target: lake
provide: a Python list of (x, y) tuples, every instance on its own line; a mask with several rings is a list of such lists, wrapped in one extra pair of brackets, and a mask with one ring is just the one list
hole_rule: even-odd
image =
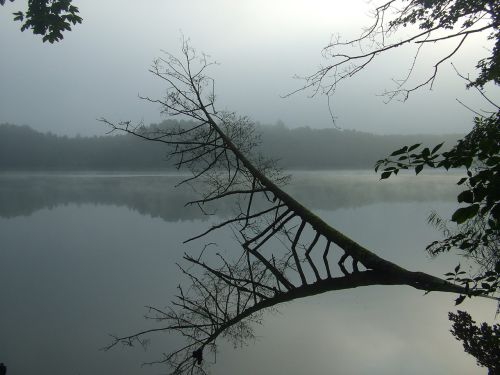
[[(145, 306), (167, 307), (182, 279), (177, 263), (182, 263), (182, 253), (196, 254), (203, 246), (203, 241), (182, 245), (183, 240), (208, 228), (212, 221), (227, 214), (228, 207), (219, 207), (215, 218), (205, 216), (195, 207), (183, 207), (195, 195), (187, 186), (173, 187), (182, 177), (172, 174), (148, 173), (38, 173), (30, 174), (0, 174), (0, 361), (7, 365), (9, 375), (37, 374), (120, 375), (168, 373), (165, 366), (140, 366), (174, 349), (179, 340), (177, 335), (159, 334), (152, 336), (147, 351), (141, 347), (119, 347), (106, 352), (99, 349), (110, 343), (109, 333), (122, 335), (154, 327), (154, 322), (144, 320)], [(452, 337), (446, 312), (455, 310), (453, 295), (441, 293), (425, 295), (420, 291), (404, 286), (374, 286), (325, 294), (288, 303), (265, 315), (261, 325), (255, 327), (256, 340), (236, 349), (221, 340), (216, 362), (211, 366), (212, 374), (447, 374), (485, 374), (486, 370), (476, 367), (474, 358), (464, 353), (461, 344)], [(425, 222), (433, 208), (446, 218), (455, 208), (458, 175), (402, 175), (384, 182), (369, 171), (318, 172), (293, 172), (294, 178), (286, 190), (332, 225), (377, 254), (406, 268), (440, 276), (457, 265), (459, 258), (450, 255), (431, 260), (424, 251), (429, 242), (440, 238), (439, 232)], [(493, 322), (496, 305), (492, 301), (468, 300), (460, 307), (471, 312), (476, 320)], [(216, 240), (228, 248), (234, 246), (228, 233), (218, 232)]]

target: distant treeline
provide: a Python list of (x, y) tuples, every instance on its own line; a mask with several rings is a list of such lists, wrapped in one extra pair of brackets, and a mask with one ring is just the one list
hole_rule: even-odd
[[(126, 134), (88, 137), (70, 137), (38, 132), (27, 126), (4, 124), (0, 126), (0, 170), (149, 170), (173, 168), (173, 161), (168, 159), (169, 150), (161, 143), (149, 142)], [(378, 135), (350, 130), (326, 129), (313, 129), (306, 127), (290, 129), (282, 125), (258, 125), (259, 130), (262, 135), (262, 143), (258, 150), (265, 156), (279, 160), (279, 165), (288, 169), (335, 169), (372, 168), (375, 162), (401, 146), (421, 142), (432, 145), (445, 141), (450, 148), (461, 135)], [(155, 126), (177, 126), (180, 122), (169, 120)]]

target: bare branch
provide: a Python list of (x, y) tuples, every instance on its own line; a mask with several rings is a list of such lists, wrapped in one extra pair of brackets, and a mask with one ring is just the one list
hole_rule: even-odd
[[(330, 61), (312, 74), (300, 77), (304, 84), (284, 97), (289, 96), (301, 91), (310, 90), (312, 96), (319, 94), (330, 95), (334, 93), (339, 83), (358, 74), (369, 66), (379, 57), (406, 45), (416, 47), (413, 60), (410, 66), (409, 73), (404, 79), (393, 79), (397, 89), (385, 91), (382, 95), (391, 100), (400, 94), (405, 101), (410, 93), (429, 84), (432, 85), (436, 77), (437, 67), (457, 53), (460, 49), (467, 36), (484, 33), (486, 39), (494, 39), (498, 28), (497, 9), (486, 2), (478, 2), (464, 7), (463, 2), (455, 1), (433, 2), (390, 0), (375, 8), (372, 15), (373, 23), (365, 29), (359, 37), (344, 41), (338, 36), (334, 39), (322, 50), (322, 55)], [(414, 71), (417, 58), (423, 45), (436, 44), (455, 38), (460, 38), (457, 48), (449, 55), (437, 59), (433, 66), (431, 77), (423, 80), (408, 89), (405, 85)], [(495, 69), (482, 64), (479, 78), (470, 82), (471, 86), (482, 87), (486, 81), (488, 69)], [(410, 36), (395, 41), (394, 34), (401, 28), (406, 28), (412, 26), (419, 26), (410, 31)], [(492, 49), (491, 61), (498, 59), (496, 49)]]
[[(423, 273), (411, 272), (378, 256), (335, 229), (297, 201), (282, 189), (282, 185), (288, 180), (272, 162), (254, 153), (253, 149), (259, 143), (253, 124), (249, 119), (229, 112), (216, 112), (214, 104), (215, 97), (213, 80), (205, 74), (211, 64), (205, 55), (200, 56), (184, 41), (181, 59), (168, 54), (165, 58), (157, 61), (153, 73), (167, 82), (169, 93), (160, 101), (145, 99), (163, 105), (165, 113), (175, 116), (185, 116), (197, 121), (169, 129), (147, 128), (140, 124), (134, 126), (129, 122), (115, 123), (102, 119), (113, 131), (120, 130), (147, 140), (163, 143), (172, 148), (171, 155), (178, 158), (176, 165), (190, 169), (191, 176), (181, 181), (202, 192), (201, 197), (186, 204), (197, 204), (202, 210), (205, 204), (214, 204), (223, 199), (233, 208), (232, 214), (203, 232), (184, 241), (189, 242), (203, 238), (215, 230), (226, 228), (232, 232), (237, 242), (227, 257), (218, 252), (215, 263), (206, 261), (207, 243), (197, 258), (185, 254), (184, 259), (190, 267), (178, 266), (190, 285), (187, 289), (179, 288), (179, 293), (167, 311), (150, 306), (148, 319), (166, 323), (162, 327), (146, 330), (127, 336), (113, 336), (113, 341), (106, 350), (120, 343), (127, 345), (145, 344), (145, 336), (157, 332), (174, 331), (180, 333), (186, 341), (185, 345), (155, 362), (167, 364), (175, 374), (204, 374), (207, 362), (204, 357), (208, 348), (215, 351), (217, 337), (224, 337), (236, 343), (242, 343), (253, 337), (252, 324), (259, 321), (262, 311), (288, 301), (334, 290), (347, 289), (367, 285), (409, 285), (418, 289), (459, 293), (471, 295), (469, 290)], [(332, 275), (327, 258), (332, 243), (341, 248), (344, 252), (339, 261), (341, 275)], [(318, 266), (311, 255), (320, 238), (327, 242), (322, 258), (328, 277), (321, 280)], [(343, 264), (348, 258), (352, 258), (352, 272), (348, 272)], [(376, 55), (368, 53), (362, 66), (366, 66)], [(307, 274), (301, 266), (308, 263), (313, 275)], [(310, 238), (310, 230), (314, 238), (308, 243), (304, 238)], [(345, 74), (356, 74), (358, 67)], [(312, 276), (313, 282), (307, 283), (307, 276)], [(388, 1), (387, 7), (392, 6), (393, 1)], [(358, 263), (364, 267), (360, 271)]]

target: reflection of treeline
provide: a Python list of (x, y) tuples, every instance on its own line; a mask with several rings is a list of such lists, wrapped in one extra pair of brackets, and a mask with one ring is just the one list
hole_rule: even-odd
[[(187, 184), (180, 188), (173, 187), (182, 180), (181, 176), (126, 174), (30, 174), (0, 174), (0, 217), (14, 217), (22, 215), (30, 215), (39, 210), (69, 204), (91, 204), (125, 206), (142, 214), (170, 221), (201, 219), (208, 219), (207, 213), (211, 213), (224, 217), (232, 213), (234, 201), (228, 198), (224, 199), (213, 206), (204, 206), (204, 212), (194, 205), (185, 206), (186, 202), (200, 198)], [(288, 192), (311, 209), (332, 211), (342, 208), (353, 208), (375, 203), (419, 201), (454, 201), (457, 194), (456, 175), (419, 175), (417, 179), (412, 175), (400, 175), (395, 179), (383, 182), (373, 173), (367, 174), (362, 172), (354, 174), (312, 172), (308, 173), (295, 173), (291, 184), (285, 187)]]
[[(163, 144), (145, 141), (129, 135), (115, 135), (87, 137), (69, 137), (37, 132), (28, 126), (0, 125), (0, 170), (120, 170), (161, 169), (172, 167), (172, 162), (166, 162), (168, 151)], [(377, 160), (403, 145), (422, 142), (428, 144), (438, 143), (445, 140), (450, 147), (459, 136), (455, 135), (438, 136), (434, 135), (377, 135), (349, 130), (300, 128), (289, 129), (282, 125), (258, 126), (262, 136), (261, 151), (263, 155), (279, 160), (282, 167), (292, 169), (306, 169), (371, 168)], [(170, 120), (155, 126), (178, 126), (179, 122)]]
[(197, 218), (203, 218), (198, 208), (191, 206), (185, 207), (185, 203), (196, 196), (188, 189), (175, 189), (174, 185), (180, 181), (181, 177), (169, 176), (131, 176), (109, 175), (93, 176), (64, 174), (58, 175), (20, 175), (0, 176), (0, 217), (14, 217), (23, 215), (28, 216), (41, 209), (70, 204), (88, 204), (126, 206), (144, 215), (155, 217), (160, 217), (167, 221), (176, 221), (180, 219), (189, 220)]

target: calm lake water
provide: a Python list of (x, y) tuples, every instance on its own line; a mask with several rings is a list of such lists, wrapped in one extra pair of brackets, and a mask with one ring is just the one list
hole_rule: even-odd
[[(7, 365), (9, 375), (47, 374), (104, 375), (162, 374), (168, 372), (164, 366), (140, 366), (144, 362), (152, 361), (174, 348), (179, 338), (165, 333), (152, 336), (149, 349), (122, 347), (106, 352), (98, 350), (109, 343), (109, 334), (126, 334), (153, 327), (155, 323), (143, 319), (146, 305), (167, 307), (182, 279), (175, 263), (182, 262), (183, 252), (197, 253), (204, 243), (182, 245), (183, 240), (206, 229), (211, 222), (195, 208), (185, 208), (184, 203), (194, 196), (188, 187), (173, 188), (180, 176), (153, 174), (37, 174), (29, 175), (0, 174), (0, 361)], [(265, 313), (262, 325), (255, 327), (257, 340), (240, 349), (221, 341), (216, 363), (211, 368), (213, 374), (470, 374), (486, 374), (451, 335), (447, 312), (454, 310), (454, 295), (434, 293), (426, 295), (409, 287), (379, 286), (330, 293), (281, 305), (278, 312)], [(404, 176), (381, 182), (372, 172), (296, 172), (292, 184), (286, 188), (296, 198), (353, 239), (385, 258), (412, 270), (420, 270), (439, 276), (459, 263), (456, 257), (446, 256), (431, 261), (424, 252), (426, 244), (441, 237), (435, 229), (426, 224), (426, 218), (433, 208), (446, 217), (455, 207), (457, 175)], [(477, 320), (493, 322), (496, 305), (488, 301), (472, 300), (463, 305)], [(222, 231), (216, 239), (230, 248), (230, 236)], [(229, 208), (222, 206), (216, 214), (224, 216)]]

